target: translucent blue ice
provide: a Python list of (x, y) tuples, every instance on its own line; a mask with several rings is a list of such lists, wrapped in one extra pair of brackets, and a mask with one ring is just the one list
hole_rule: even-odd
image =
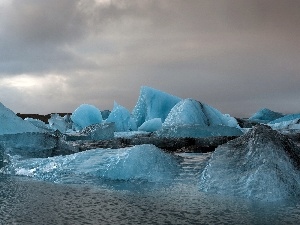
[(65, 156), (60, 156), (45, 158), (34, 158), (23, 160), (13, 157), (10, 164), (2, 170), (6, 173), (33, 177), (37, 179), (53, 181), (54, 182), (70, 182), (74, 183), (79, 182), (83, 182), (87, 179), (117, 180), (130, 181), (136, 180), (152, 182), (165, 182), (173, 180), (178, 175), (179, 169), (179, 165), (175, 156), (164, 152), (160, 149), (152, 145), (142, 145), (120, 149), (96, 149)]
[(212, 137), (215, 136), (239, 136), (243, 134), (241, 130), (237, 128), (233, 127), (226, 126), (220, 125), (205, 126), (199, 125), (176, 125), (172, 126), (164, 126), (159, 130), (155, 132), (156, 135), (160, 137), (181, 138), (189, 137), (190, 138)]
[(285, 129), (296, 130), (300, 130), (300, 118), (296, 118), (298, 119), (284, 121), (277, 123), (267, 124), (274, 129)]
[(14, 112), (7, 108), (1, 103), (0, 104), (0, 135), (3, 134), (13, 134), (27, 132), (39, 132), (40, 130), (35, 126), (28, 121), (25, 121), (21, 118), (17, 116)]
[(71, 121), (70, 122), (70, 117), (67, 115), (66, 115), (63, 117), (62, 117), (58, 114), (51, 114), (51, 118), (48, 120), (50, 128), (54, 130), (58, 130), (62, 133), (65, 133), (67, 130), (72, 128)]
[(205, 127), (209, 126), (220, 125), (234, 127), (238, 127), (238, 124), (235, 118), (232, 117), (227, 114), (223, 114), (216, 109), (206, 104), (200, 102), (193, 99), (184, 99), (175, 105), (171, 110), (162, 126), (167, 126), (190, 125), (199, 125)]
[(146, 86), (142, 86), (141, 88), (139, 97), (135, 107), (134, 108), (132, 112), (133, 117), (136, 121), (137, 127), (141, 126), (145, 121), (156, 118), (161, 118), (162, 122), (164, 122), (170, 111), (181, 99), (177, 97), (161, 91)]
[(115, 102), (114, 105), (112, 112), (111, 112), (106, 120), (106, 122), (114, 122), (115, 124), (115, 131), (118, 132), (122, 132), (132, 130), (136, 130), (136, 125), (132, 125), (131, 115), (129, 111), (124, 107), (120, 105)]
[(44, 131), (49, 131), (51, 130), (49, 125), (44, 123), (44, 122), (38, 119), (29, 118), (25, 118), (24, 120), (29, 122), (40, 129)]
[(162, 127), (162, 123), (161, 118), (153, 118), (155, 119), (151, 119), (143, 123), (138, 129), (140, 131), (153, 132), (161, 129)]
[(31, 132), (23, 132), (25, 133), (9, 134), (0, 135), (0, 144), (3, 148), (4, 154), (15, 155), (19, 155), (26, 158), (29, 157), (47, 157), (52, 155), (53, 151), (57, 144), (58, 139), (53, 135), (49, 133), (45, 133), (39, 132), (35, 133)]
[(274, 124), (283, 122), (288, 121), (294, 120), (296, 119), (300, 119), (300, 114), (291, 114), (284, 116), (275, 120), (272, 121), (268, 124)]
[(228, 195), (233, 195), (268, 201), (276, 201), (300, 196), (300, 149), (295, 145), (286, 137), (266, 126), (261, 125), (255, 127), (250, 131), (244, 135), (217, 148), (213, 154), (201, 176), (200, 185), (200, 189), (204, 191)]
[(72, 113), (71, 118), (74, 124), (76, 129), (79, 130), (83, 129), (83, 128), (93, 124), (101, 123), (102, 121), (102, 115), (99, 109), (92, 105), (86, 104), (82, 104)]
[(263, 123), (267, 123), (269, 122), (277, 119), (283, 117), (283, 114), (276, 112), (273, 111), (269, 109), (265, 108), (264, 108), (262, 109), (261, 109), (249, 118), (248, 120), (251, 121)]

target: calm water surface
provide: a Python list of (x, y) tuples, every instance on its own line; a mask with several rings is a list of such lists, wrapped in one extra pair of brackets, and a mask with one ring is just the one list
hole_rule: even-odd
[(84, 184), (58, 184), (33, 180), (29, 178), (4, 175), (0, 175), (0, 224), (99, 224), (221, 224), (300, 224), (300, 203), (292, 200), (287, 202), (264, 203), (244, 199), (209, 194), (198, 191), (197, 180), (193, 179), (162, 186), (139, 183), (117, 182), (98, 185)]

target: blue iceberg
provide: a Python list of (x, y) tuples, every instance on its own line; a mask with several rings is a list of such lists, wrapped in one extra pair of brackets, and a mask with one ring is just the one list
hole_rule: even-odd
[(161, 118), (162, 122), (164, 122), (170, 111), (181, 99), (180, 98), (161, 91), (146, 86), (142, 86), (141, 88), (139, 97), (135, 107), (134, 108), (132, 112), (133, 117), (136, 121), (137, 127), (141, 126), (145, 121), (156, 118)]
[(124, 107), (120, 105), (115, 102), (114, 105), (112, 112), (111, 112), (106, 120), (106, 122), (111, 122), (115, 123), (115, 131), (118, 132), (123, 132), (132, 130), (136, 130), (136, 123), (135, 125), (133, 120), (132, 120), (130, 112)]
[(175, 138), (180, 137), (187, 137), (196, 138), (200, 137), (223, 136), (239, 136), (243, 133), (239, 128), (239, 126), (236, 119), (227, 114), (223, 114), (216, 109), (206, 104), (200, 102), (193, 99), (184, 99), (179, 102), (173, 107), (162, 125), (162, 129), (156, 132), (157, 136), (167, 137), (171, 137)]
[(27, 132), (38, 132), (41, 130), (38, 128), (28, 121), (26, 121), (17, 116), (14, 112), (7, 108), (1, 103), (0, 104), (0, 135), (5, 134), (13, 134)]
[(101, 111), (97, 108), (95, 106), (86, 104), (82, 104), (72, 113), (71, 118), (75, 126), (76, 130), (80, 130), (90, 125), (91, 125), (103, 122), (102, 121), (102, 116)]
[(213, 154), (207, 165), (202, 173), (200, 183), (200, 190), (208, 192), (245, 197), (266, 201), (276, 201), (300, 196), (300, 150), (296, 145), (285, 136), (280, 134), (269, 127), (264, 125), (258, 125), (244, 135), (217, 148)]
[(194, 125), (200, 125), (204, 127), (210, 126), (219, 125), (234, 127), (239, 127), (236, 119), (227, 114), (223, 114), (216, 109), (206, 104), (200, 102), (193, 99), (184, 99), (175, 105), (171, 110), (163, 124), (163, 126)]
[(272, 111), (272, 110), (266, 108), (262, 108), (264, 109), (261, 109), (253, 115), (247, 120), (260, 123), (268, 123), (279, 118), (283, 117), (284, 115), (281, 113)]
[(126, 181), (166, 182), (171, 181), (179, 174), (179, 164), (175, 156), (164, 152), (160, 149), (152, 145), (141, 145), (132, 147), (119, 149), (95, 149), (70, 155), (45, 158), (34, 158), (21, 160), (17, 157), (11, 157), (10, 162), (7, 166), (2, 169), (3, 172), (9, 174), (27, 176), (42, 180), (53, 181), (51, 182), (85, 183), (89, 180), (103, 180)]
[(271, 124), (275, 124), (284, 122), (293, 120), (300, 119), (300, 114), (289, 114), (287, 115), (277, 119), (270, 122), (269, 121), (270, 126)]
[(140, 131), (153, 132), (161, 129), (162, 127), (162, 122), (160, 118), (153, 118), (155, 119), (151, 119), (143, 123), (138, 129)]

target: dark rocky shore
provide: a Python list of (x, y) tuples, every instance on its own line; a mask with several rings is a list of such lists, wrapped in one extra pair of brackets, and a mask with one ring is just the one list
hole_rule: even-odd
[[(47, 124), (48, 124), (48, 120), (51, 118), (51, 114), (55, 114), (54, 113), (46, 114), (47, 115), (35, 114), (27, 114), (17, 113), (16, 115), (21, 118), (23, 119), (28, 118), (37, 119), (42, 121)], [(58, 114), (60, 116), (71, 115), (71, 113), (55, 113)]]

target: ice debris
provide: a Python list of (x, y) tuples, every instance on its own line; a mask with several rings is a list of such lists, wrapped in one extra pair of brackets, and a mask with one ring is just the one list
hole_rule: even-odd
[(279, 130), (285, 129), (292, 130), (300, 130), (300, 118), (296, 118), (298, 119), (289, 120), (276, 123), (268, 124), (268, 125), (274, 129)]
[(300, 119), (300, 114), (289, 114), (287, 115), (277, 119), (270, 122), (269, 121), (270, 126), (272, 124), (276, 124), (289, 121), (293, 120)]
[(27, 158), (28, 157), (48, 157), (52, 155), (53, 151), (57, 147), (58, 138), (54, 134), (38, 132), (37, 133), (29, 132), (24, 132), (26, 133), (8, 134), (0, 135), (0, 145), (2, 148), (3, 154), (16, 155)]
[(53, 130), (58, 130), (62, 133), (64, 133), (68, 130), (72, 128), (72, 122), (69, 115), (68, 114), (63, 117), (59, 116), (61, 115), (54, 113), (56, 114), (51, 114), (51, 118), (48, 120), (50, 128)]
[(208, 164), (202, 173), (200, 183), (200, 188), (202, 191), (240, 196), (266, 201), (274, 201), (286, 199), (291, 197), (300, 196), (300, 150), (290, 139), (265, 125), (257, 125), (250, 131), (244, 135), (238, 138), (218, 147), (213, 154)]

